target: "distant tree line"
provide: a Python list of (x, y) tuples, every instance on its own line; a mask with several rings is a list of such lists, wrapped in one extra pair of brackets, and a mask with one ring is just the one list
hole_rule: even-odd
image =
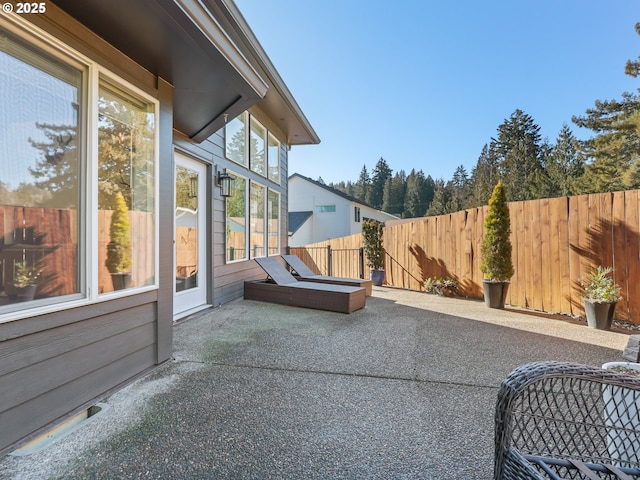
[[(502, 180), (509, 201), (514, 201), (633, 189), (640, 189), (640, 99), (637, 93), (623, 92), (621, 100), (597, 101), (583, 116), (573, 116), (572, 121), (575, 125), (592, 130), (595, 136), (587, 140), (578, 140), (565, 122), (554, 143), (541, 139), (540, 128), (531, 116), (518, 108), (498, 126), (496, 134), (483, 148), (475, 166), (469, 174), (463, 165), (458, 166), (449, 181), (435, 180), (421, 170), (412, 169), (408, 175), (403, 169), (394, 173), (384, 158), (380, 158), (370, 175), (365, 164), (356, 182), (344, 181), (330, 185), (374, 207), (405, 218), (445, 214), (487, 204), (496, 183)], [(640, 55), (637, 60), (628, 60), (624, 73), (637, 79), (640, 74)], [(640, 22), (634, 27), (640, 36)]]

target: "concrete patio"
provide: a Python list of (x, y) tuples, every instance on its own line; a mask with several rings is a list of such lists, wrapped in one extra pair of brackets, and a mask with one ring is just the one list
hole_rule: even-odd
[(105, 409), (76, 430), (35, 454), (0, 458), (1, 479), (419, 479), (491, 479), (493, 464), (493, 419), (495, 398), (500, 381), (515, 367), (536, 360), (563, 360), (596, 365), (620, 359), (629, 334), (591, 330), (584, 325), (517, 310), (489, 310), (479, 301), (453, 299), (375, 286), (366, 308), (348, 315), (239, 300), (174, 326), (174, 359), (104, 400)]

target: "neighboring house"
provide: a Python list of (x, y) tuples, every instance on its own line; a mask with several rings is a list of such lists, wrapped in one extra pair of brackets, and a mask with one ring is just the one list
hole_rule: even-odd
[[(287, 244), (287, 152), (291, 146), (320, 142), (316, 134), (232, 0), (49, 0), (27, 4), (31, 14), (5, 13), (0, 18), (0, 268), (0, 454), (75, 413), (86, 409), (106, 394), (172, 357), (172, 323), (197, 311), (242, 297), (244, 280), (263, 276), (252, 257), (283, 251)], [(226, 175), (234, 179), (228, 196), (222, 196)]]
[(304, 176), (296, 173), (289, 177), (289, 246), (299, 246), (349, 235), (361, 233), (363, 220), (371, 219), (383, 222), (390, 220), (397, 220), (398, 217), (376, 209), (362, 202), (347, 194)]

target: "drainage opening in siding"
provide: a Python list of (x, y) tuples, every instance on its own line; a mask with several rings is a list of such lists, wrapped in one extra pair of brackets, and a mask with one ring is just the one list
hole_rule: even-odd
[(19, 456), (29, 455), (41, 451), (59, 439), (74, 431), (88, 421), (98, 416), (109, 407), (105, 404), (99, 403), (82, 411), (28, 442), (18, 449), (9, 454)]

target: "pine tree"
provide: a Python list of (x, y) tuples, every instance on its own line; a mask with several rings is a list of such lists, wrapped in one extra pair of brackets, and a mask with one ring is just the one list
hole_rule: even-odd
[(513, 114), (498, 127), (498, 135), (496, 139), (496, 152), (502, 173), (502, 180), (509, 200), (526, 200), (534, 198), (534, 181), (542, 168), (540, 142), (540, 127), (534, 123), (533, 117), (516, 108)]
[(640, 157), (640, 137), (638, 129), (637, 114), (640, 99), (638, 95), (624, 92), (621, 100), (600, 101), (596, 100), (594, 108), (586, 110), (586, 116), (574, 116), (573, 120), (576, 125), (590, 129), (597, 133), (593, 138), (579, 142), (579, 149), (588, 161), (585, 173), (585, 193), (597, 193), (626, 189), (625, 178), (627, 172)]
[(368, 203), (375, 208), (380, 209), (383, 203), (384, 187), (387, 181), (392, 175), (392, 171), (385, 159), (381, 157), (378, 161), (374, 169), (372, 177), (369, 199)]
[(435, 216), (444, 214), (448, 212), (448, 206), (450, 202), (450, 195), (448, 189), (446, 188), (444, 180), (440, 179), (435, 181), (435, 187), (433, 199), (426, 211), (425, 216)]
[(404, 207), (407, 184), (406, 175), (402, 169), (393, 177), (388, 179), (385, 185), (383, 196), (383, 201), (382, 210), (388, 213), (400, 216), (403, 216)]
[(499, 164), (495, 148), (495, 142), (491, 142), (489, 145), (485, 144), (479, 157), (476, 165), (472, 171), (471, 178), (471, 195), (470, 206), (478, 206), (487, 205), (495, 185), (498, 181), (500, 177)]
[(584, 173), (584, 162), (578, 153), (577, 146), (578, 141), (566, 123), (565, 122), (557, 138), (556, 143), (552, 148), (545, 164), (545, 170), (549, 180), (549, 191), (547, 197), (571, 196), (580, 193), (579, 181)]
[(413, 218), (423, 216), (429, 206), (433, 197), (433, 181), (430, 177), (426, 179), (422, 170), (417, 172), (413, 169), (407, 178), (405, 200), (403, 214), (404, 218)]
[[(586, 193), (597, 193), (639, 187), (638, 172), (640, 168), (640, 116), (638, 112), (640, 99), (637, 94), (623, 92), (621, 100), (600, 101), (596, 100), (594, 108), (587, 109), (585, 116), (574, 116), (572, 120), (576, 125), (593, 130), (596, 134), (592, 139), (579, 142), (579, 150), (586, 158), (587, 162), (582, 190)], [(625, 67), (625, 74), (637, 78), (640, 73), (640, 56), (637, 60), (628, 60)], [(635, 30), (640, 36), (640, 23), (636, 23)]]
[(361, 172), (357, 181), (355, 184), (353, 193), (355, 198), (365, 203), (369, 203), (369, 193), (371, 185), (371, 179), (369, 175), (366, 166), (367, 165), (363, 165)]

